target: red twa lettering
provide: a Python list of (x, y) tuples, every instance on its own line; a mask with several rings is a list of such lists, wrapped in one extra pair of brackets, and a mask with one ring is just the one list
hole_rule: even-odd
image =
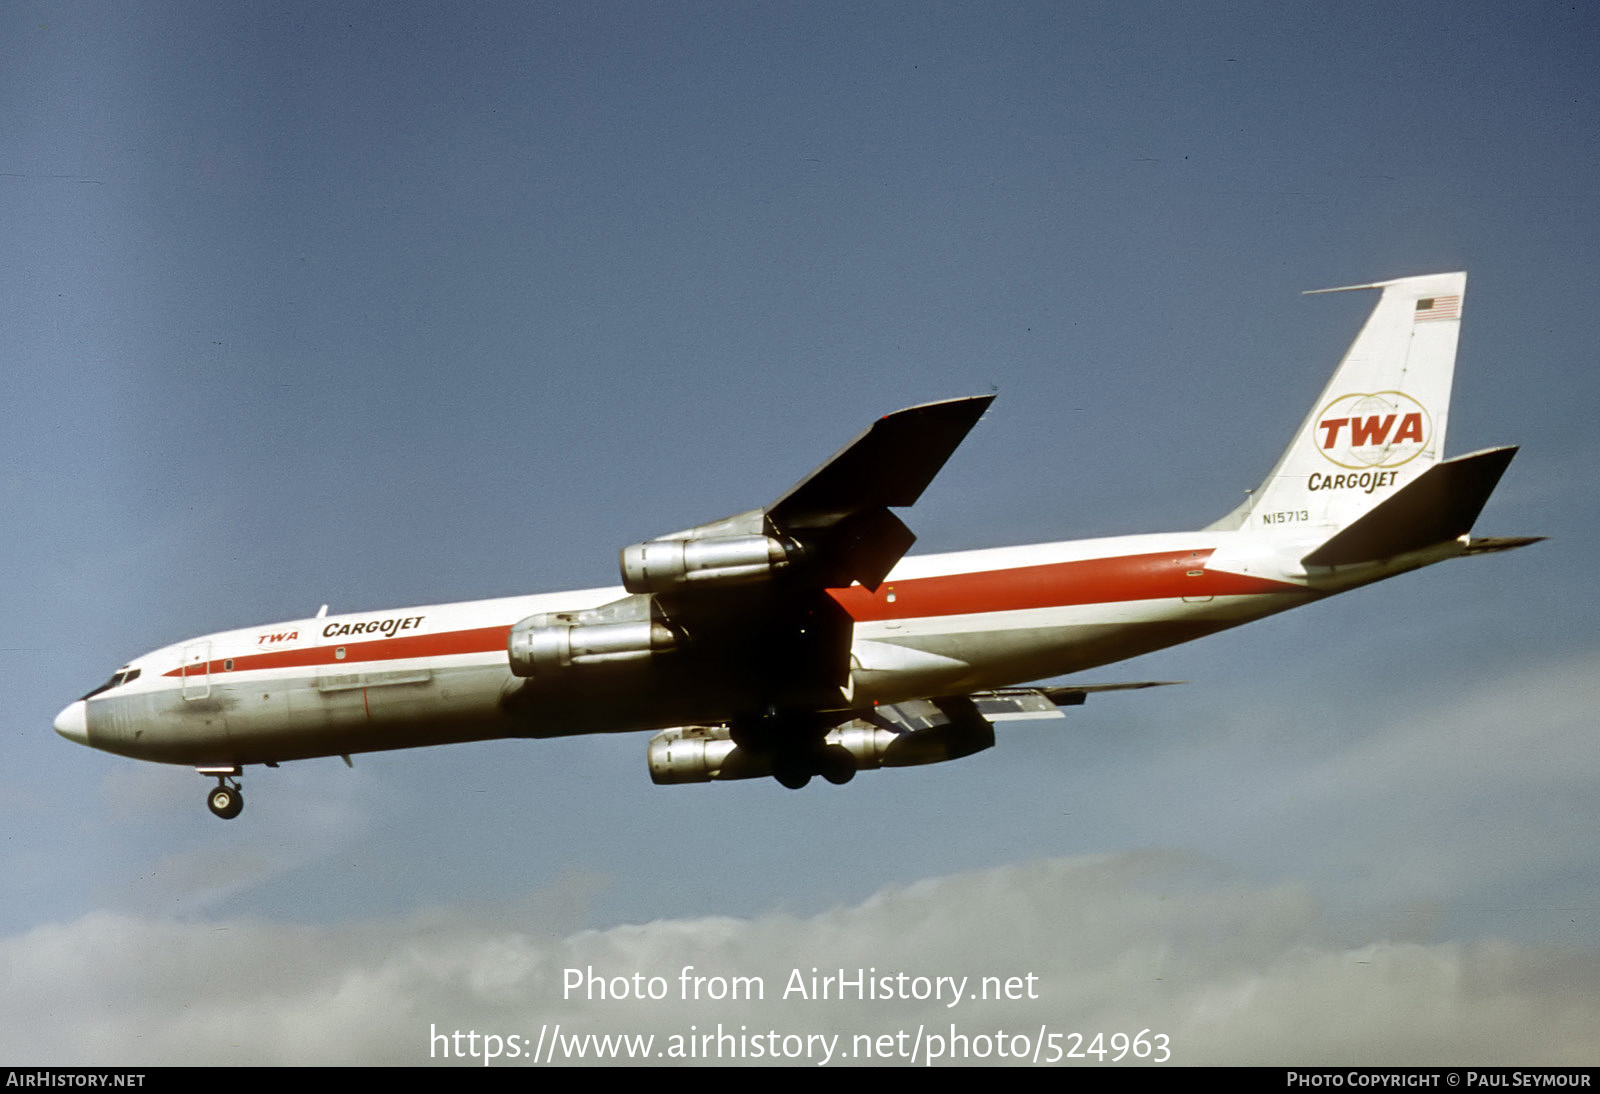
[[(1350, 446), (1380, 445), (1389, 439), (1390, 429), (1394, 426), (1397, 415), (1391, 414), (1381, 418), (1377, 416), (1327, 419), (1318, 422), (1318, 428), (1324, 432), (1322, 447), (1326, 450), (1332, 449), (1337, 444), (1340, 431), (1348, 424), (1351, 430), (1349, 442)], [(1399, 428), (1394, 432), (1392, 443), (1398, 444), (1408, 441), (1419, 443), (1423, 442), (1423, 427), (1421, 413), (1411, 412), (1400, 419)]]
[(1394, 436), (1394, 442), (1398, 444), (1404, 441), (1413, 441), (1420, 444), (1423, 440), (1421, 413), (1413, 412), (1407, 414), (1403, 419), (1399, 429)]
[(1351, 418), (1352, 445), (1382, 444), (1395, 420), (1396, 415), (1391, 414), (1381, 420), (1376, 416), (1364, 418)]

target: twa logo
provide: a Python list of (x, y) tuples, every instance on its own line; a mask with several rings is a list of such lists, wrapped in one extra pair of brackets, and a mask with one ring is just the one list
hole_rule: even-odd
[(293, 642), (299, 639), (298, 631), (282, 632), (258, 636), (258, 646), (274, 644), (284, 642)]
[(1334, 400), (1318, 415), (1313, 432), (1316, 446), (1323, 456), (1340, 467), (1359, 469), (1396, 467), (1411, 460), (1425, 448), (1431, 433), (1431, 419), (1424, 407), (1413, 398), (1400, 392), (1388, 391), (1379, 393), (1346, 395)]

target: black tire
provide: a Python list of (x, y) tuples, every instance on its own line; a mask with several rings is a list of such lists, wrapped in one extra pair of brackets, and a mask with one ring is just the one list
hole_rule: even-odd
[(804, 788), (809, 782), (813, 774), (804, 764), (795, 763), (792, 759), (778, 762), (774, 768), (773, 777), (784, 786), (792, 790), (798, 790)]
[(823, 749), (819, 764), (821, 776), (834, 785), (844, 785), (852, 780), (857, 770), (855, 759), (848, 749), (838, 745), (829, 745)]
[(236, 789), (225, 786), (218, 786), (209, 793), (207, 801), (208, 808), (220, 819), (233, 819), (241, 813), (243, 808), (242, 794)]

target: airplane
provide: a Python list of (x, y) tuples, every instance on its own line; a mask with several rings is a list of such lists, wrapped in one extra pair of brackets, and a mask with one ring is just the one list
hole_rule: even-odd
[(996, 722), (1056, 718), (1094, 692), (1161, 684), (1031, 685), (1175, 645), (1451, 558), (1519, 548), (1543, 537), (1474, 538), (1469, 532), (1517, 449), (1506, 446), (1442, 458), (1467, 275), (1458, 271), (1319, 291), (1380, 290), (1373, 312), (1266, 480), (1229, 514), (1201, 530), (906, 557), (916, 536), (891, 510), (913, 505), (990, 405), (992, 394), (927, 403), (884, 416), (770, 505), (632, 545), (620, 552), (621, 587), (332, 615), (203, 635), (137, 657), (59, 714), (53, 728), (71, 741), (131, 758), (189, 766), (216, 780), (207, 805), (221, 819), (239, 816), (243, 767), (484, 739), (649, 731), (648, 770), (659, 785), (767, 776), (797, 790), (817, 775), (840, 785), (862, 770), (953, 761), (994, 746)]

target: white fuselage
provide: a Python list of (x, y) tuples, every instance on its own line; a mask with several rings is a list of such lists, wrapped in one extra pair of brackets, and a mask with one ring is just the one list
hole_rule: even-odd
[[(531, 685), (508, 668), (507, 635), (514, 623), (534, 613), (591, 609), (624, 595), (616, 587), (310, 618), (212, 634), (153, 651), (118, 670), (124, 681), (80, 700), (83, 744), (147, 760), (202, 766), (237, 765), (503, 737), (648, 730), (683, 724), (716, 724), (733, 716), (715, 694), (650, 702), (637, 696), (553, 691), (512, 705), (507, 699)], [(1309, 578), (1273, 555), (1251, 558), (1256, 541), (1235, 532), (1208, 531), (1090, 540), (906, 558), (874, 592), (858, 585), (830, 592), (855, 621), (850, 681), (839, 697), (838, 710), (862, 709), (915, 697), (995, 688), (1087, 669), (1209, 634), (1434, 560), (1416, 559), (1367, 572)]]

